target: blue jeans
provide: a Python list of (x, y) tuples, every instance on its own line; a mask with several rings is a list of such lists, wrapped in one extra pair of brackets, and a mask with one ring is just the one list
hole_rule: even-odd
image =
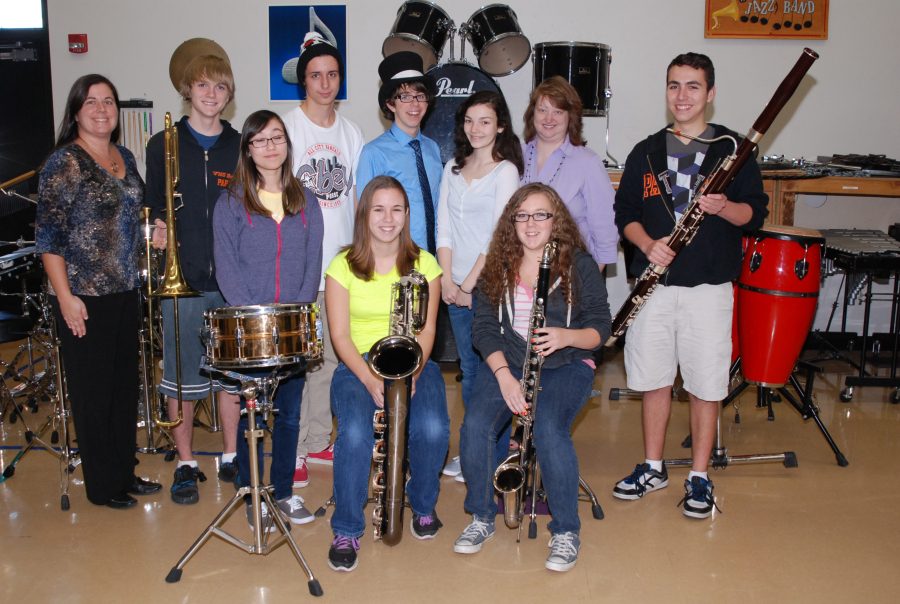
[[(473, 296), (473, 306), (471, 310), (466, 307), (459, 307), (454, 304), (448, 305), (449, 316), (460, 359), (460, 368), (463, 374), (462, 387), (462, 393), (464, 406), (468, 406), (481, 362), (480, 356), (474, 348), (472, 342), (472, 325), (474, 314), (475, 300)], [(497, 441), (497, 454), (501, 461), (507, 457), (512, 424), (508, 424), (506, 428)]]
[[(274, 499), (279, 500), (292, 496), (293, 477), (295, 466), (295, 456), (299, 432), (300, 403), (303, 389), (304, 377), (296, 374), (280, 382), (274, 397), (274, 405), (278, 412), (274, 417), (272, 452), (272, 462), (270, 472), (270, 480), (274, 487)], [(247, 415), (241, 415), (238, 425), (238, 434), (236, 456), (239, 465), (241, 485), (250, 485), (250, 462), (248, 441), (243, 437), (250, 424)], [(261, 439), (258, 444), (258, 463), (260, 478), (264, 475), (263, 444)], [(246, 375), (261, 377), (269, 374), (269, 372), (247, 372)], [(257, 413), (257, 427), (264, 427), (261, 415)], [(240, 404), (242, 410), (246, 408), (246, 400), (241, 395)]]
[[(548, 526), (552, 535), (581, 530), (577, 509), (579, 483), (578, 462), (571, 436), (571, 424), (589, 399), (595, 372), (585, 363), (579, 360), (568, 365), (554, 369), (543, 369), (541, 375), (541, 391), (537, 403), (534, 425), (534, 442), (552, 519)], [(475, 386), (475, 398), (467, 407), (461, 432), (460, 451), (462, 468), (468, 487), (464, 508), (482, 521), (493, 521), (498, 509), (493, 484), (494, 472), (500, 460), (496, 458), (495, 440), (504, 424), (513, 417), (501, 394), (498, 382), (487, 366), (482, 364)], [(514, 377), (521, 378), (520, 369), (511, 367)]]
[[(358, 538), (364, 534), (368, 522), (363, 510), (368, 498), (368, 487), (374, 443), (373, 416), (377, 407), (370, 393), (352, 371), (342, 362), (335, 371), (331, 386), (331, 400), (333, 413), (337, 421), (337, 436), (334, 446), (334, 486), (335, 510), (331, 520), (331, 527), (336, 536)], [(408, 455), (411, 478), (406, 487), (407, 497), (413, 512), (420, 517), (433, 513), (440, 489), (439, 477), (449, 444), (449, 418), (447, 410), (445, 385), (438, 364), (428, 360), (416, 383), (416, 392), (410, 403), (408, 431)]]

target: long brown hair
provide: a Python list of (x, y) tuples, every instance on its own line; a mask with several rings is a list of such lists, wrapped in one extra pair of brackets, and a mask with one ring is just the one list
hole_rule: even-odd
[[(292, 145), (284, 123), (278, 115), (268, 110), (261, 110), (250, 115), (246, 120), (242, 129), (239, 158), (234, 177), (228, 187), (233, 196), (242, 202), (247, 212), (269, 217), (272, 213), (263, 206), (259, 199), (257, 192), (261, 182), (261, 176), (250, 154), (251, 140), (268, 126), (271, 120), (277, 120), (286, 137), (287, 156), (282, 166), (281, 184), (283, 189), (282, 202), (285, 215), (294, 216), (306, 208), (306, 196), (302, 185), (293, 173), (292, 162)], [(237, 197), (239, 188), (242, 196)]]
[(462, 168), (466, 165), (467, 159), (474, 151), (465, 133), (465, 120), (466, 112), (472, 107), (478, 105), (488, 105), (494, 110), (497, 120), (497, 127), (504, 129), (496, 135), (492, 150), (492, 159), (497, 162), (507, 160), (514, 164), (522, 176), (524, 169), (520, 142), (512, 127), (512, 121), (509, 110), (502, 93), (490, 91), (479, 91), (466, 98), (456, 111), (454, 140), (455, 146), (455, 166), (452, 170), (454, 174), (459, 174)]
[(583, 137), (583, 107), (582, 102), (576, 90), (561, 76), (553, 76), (541, 82), (532, 92), (529, 101), (524, 117), (524, 140), (528, 143), (535, 139), (537, 133), (534, 124), (534, 116), (535, 108), (542, 97), (547, 99), (554, 107), (568, 112), (568, 134), (571, 144), (577, 146), (584, 146), (588, 143)]
[(347, 260), (353, 274), (364, 281), (369, 281), (374, 277), (375, 260), (371, 244), (371, 234), (369, 230), (369, 218), (375, 193), (384, 189), (395, 189), (401, 193), (406, 211), (406, 219), (400, 234), (400, 242), (396, 265), (398, 273), (402, 276), (409, 275), (420, 255), (420, 250), (413, 240), (410, 233), (409, 199), (400, 182), (391, 176), (381, 175), (372, 179), (366, 186), (359, 200), (354, 221), (354, 234), (352, 243), (340, 249), (347, 252)]
[(551, 270), (551, 282), (561, 277), (559, 289), (568, 303), (574, 303), (576, 295), (573, 288), (572, 273), (575, 254), (586, 247), (574, 219), (562, 200), (553, 188), (540, 183), (532, 183), (522, 187), (513, 194), (503, 211), (493, 235), (482, 274), (483, 282), (478, 286), (489, 299), (492, 306), (499, 307), (506, 292), (511, 296), (516, 286), (519, 267), (524, 254), (522, 244), (517, 235), (513, 217), (527, 198), (536, 194), (543, 194), (550, 200), (552, 217), (551, 238), (559, 238), (559, 248)]

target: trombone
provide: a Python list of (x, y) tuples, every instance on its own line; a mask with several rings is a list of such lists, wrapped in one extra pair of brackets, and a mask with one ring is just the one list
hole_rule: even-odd
[(174, 318), (176, 382), (177, 398), (179, 409), (177, 419), (170, 421), (163, 420), (161, 413), (161, 405), (157, 406), (154, 422), (163, 429), (179, 425), (183, 420), (181, 367), (180, 362), (180, 335), (178, 301), (180, 297), (200, 296), (199, 292), (190, 286), (184, 278), (179, 256), (175, 222), (175, 209), (174, 198), (182, 196), (174, 191), (179, 182), (180, 174), (178, 156), (178, 146), (177, 127), (172, 124), (171, 114), (167, 111), (164, 125), (165, 151), (166, 209), (167, 230), (166, 246), (167, 250), (165, 272), (158, 288), (152, 293), (150, 297), (173, 298)]

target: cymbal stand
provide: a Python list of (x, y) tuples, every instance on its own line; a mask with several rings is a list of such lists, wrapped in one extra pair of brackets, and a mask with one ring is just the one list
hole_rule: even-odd
[[(242, 393), (246, 400), (246, 408), (249, 424), (245, 434), (249, 447), (251, 486), (242, 486), (231, 500), (170, 571), (165, 579), (168, 584), (180, 581), (183, 568), (198, 550), (206, 544), (211, 536), (215, 535), (252, 555), (267, 555), (286, 541), (308, 578), (308, 589), (313, 596), (323, 596), (323, 590), (302, 555), (272, 496), (273, 487), (262, 485), (258, 467), (258, 443), (264, 436), (264, 429), (256, 426), (257, 412), (266, 421), (273, 410), (273, 397), (279, 382), (298, 371), (294, 369), (280, 372), (274, 368), (269, 376), (258, 378), (208, 366), (204, 357), (202, 367), (241, 381)], [(252, 501), (254, 534), (253, 543), (247, 543), (223, 530), (221, 526), (230, 515), (243, 504), (245, 495), (250, 495)], [(280, 534), (270, 543), (267, 535), (273, 523)], [(263, 523), (262, 506), (265, 502), (269, 512)]]
[[(46, 420), (36, 432), (31, 431), (18, 407), (14, 405), (14, 412), (18, 414), (25, 428), (26, 445), (14, 458), (4, 471), (0, 483), (12, 477), (20, 460), (37, 444), (50, 454), (58, 459), (60, 475), (61, 501), (61, 509), (66, 512), (70, 506), (68, 494), (69, 476), (80, 462), (79, 453), (71, 450), (68, 427), (71, 411), (67, 406), (64, 372), (60, 350), (61, 344), (57, 334), (57, 328), (46, 294), (39, 294), (41, 319), (29, 335), (29, 339), (39, 340), (48, 346), (44, 351), (46, 363), (45, 376), (52, 376), (53, 381), (46, 389), (54, 404), (53, 410)], [(44, 441), (44, 433), (52, 426), (50, 442)], [(52, 445), (61, 442), (60, 450), (56, 450)]]

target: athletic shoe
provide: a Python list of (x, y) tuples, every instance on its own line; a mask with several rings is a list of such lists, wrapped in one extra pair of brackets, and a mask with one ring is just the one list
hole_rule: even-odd
[(555, 535), (550, 540), (549, 545), (552, 549), (551, 553), (546, 562), (545, 567), (550, 570), (562, 572), (568, 571), (575, 566), (580, 546), (580, 539), (578, 535), (573, 532), (568, 532)]
[(284, 516), (293, 524), (304, 524), (314, 521), (314, 515), (303, 507), (304, 500), (298, 495), (293, 496), (280, 500), (276, 501), (276, 504)]
[(479, 552), (482, 548), (484, 542), (492, 538), (495, 532), (495, 526), (493, 522), (484, 522), (473, 517), (473, 521), (466, 528), (454, 544), (454, 551), (458, 553), (471, 554)]
[(293, 488), (299, 488), (306, 487), (309, 483), (309, 475), (306, 463), (306, 458), (299, 456), (296, 459), (295, 471), (293, 479)]
[(220, 464), (220, 468), (218, 472), (218, 479), (224, 482), (236, 483), (239, 477), (239, 469), (237, 459), (236, 457), (232, 462), (224, 462)]
[(432, 514), (424, 516), (419, 516), (414, 513), (410, 525), (411, 531), (414, 537), (421, 540), (433, 539), (437, 534), (439, 530), (443, 525), (434, 512)]
[(462, 472), (461, 472), (455, 476), (454, 478), (455, 482), (466, 483), (465, 477), (464, 476)]
[(171, 498), (173, 502), (181, 505), (196, 504), (199, 500), (199, 494), (197, 482), (205, 480), (205, 476), (198, 469), (188, 465), (181, 465), (175, 470), (173, 485), (170, 490)]
[(683, 504), (683, 512), (685, 516), (692, 518), (701, 519), (708, 518), (712, 513), (713, 508), (722, 513), (716, 504), (713, 495), (713, 484), (711, 480), (705, 480), (701, 477), (695, 476), (690, 480), (685, 480), (685, 497), (679, 502), (678, 507)]
[(320, 464), (332, 466), (333, 464), (333, 455), (334, 445), (332, 444), (324, 450), (318, 453), (309, 453), (306, 461), (310, 464)]
[(460, 456), (455, 457), (443, 468), (442, 473), (449, 476), (456, 476), (461, 473), (461, 469)]
[(629, 500), (634, 500), (642, 498), (645, 493), (663, 488), (668, 485), (668, 476), (666, 467), (664, 462), (661, 472), (656, 471), (651, 468), (649, 464), (645, 463), (643, 464), (638, 464), (635, 469), (629, 476), (617, 483), (614, 489), (613, 496), (620, 499)]
[[(274, 523), (268, 524), (268, 508), (264, 501), (261, 505), (261, 519), (264, 527), (268, 525), (268, 532), (275, 532), (277, 528)], [(251, 530), (255, 530), (253, 512), (253, 505), (246, 505), (246, 514), (248, 521)]]
[(358, 538), (350, 538), (335, 536), (328, 555), (328, 565), (332, 570), (347, 572), (354, 570), (358, 564), (357, 550), (361, 547)]

